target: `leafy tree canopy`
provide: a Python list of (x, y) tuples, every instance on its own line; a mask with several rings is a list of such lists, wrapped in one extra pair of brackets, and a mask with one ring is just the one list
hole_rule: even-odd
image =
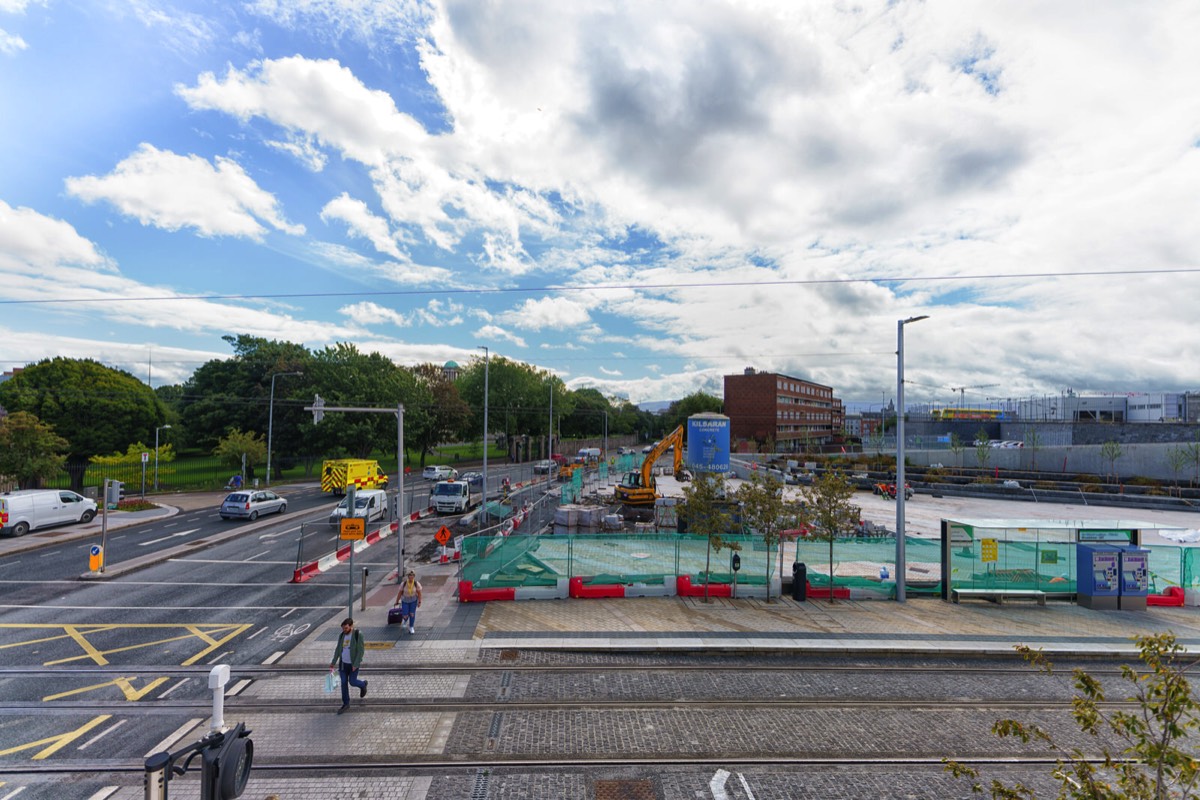
[(38, 419), (35, 415), (21, 411), (9, 414), (0, 420), (0, 475), (15, 479), (21, 488), (36, 488), (42, 481), (59, 473), (65, 463), (69, 443), (55, 433), (52, 427)]

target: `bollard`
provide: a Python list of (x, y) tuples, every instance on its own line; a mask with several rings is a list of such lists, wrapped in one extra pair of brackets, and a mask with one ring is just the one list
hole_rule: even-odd
[(172, 758), (168, 752), (159, 752), (146, 757), (144, 764), (144, 800), (168, 800), (168, 771), (170, 767)]
[(807, 597), (807, 571), (805, 563), (793, 563), (793, 571), (792, 594), (793, 599), (800, 602), (806, 601)]
[(210, 670), (209, 683), (209, 688), (213, 690), (213, 708), (211, 732), (222, 732), (225, 728), (223, 716), (223, 709), (224, 687), (228, 684), (230, 677), (230, 667), (226, 665), (217, 665)]
[(369, 568), (362, 567), (360, 599), (360, 611), (365, 611), (367, 607), (367, 579), (369, 572)]

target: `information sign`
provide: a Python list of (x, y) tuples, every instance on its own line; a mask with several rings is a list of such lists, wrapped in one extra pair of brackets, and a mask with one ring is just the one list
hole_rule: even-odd
[(985, 563), (994, 562), (998, 562), (998, 545), (995, 539), (986, 538), (981, 540), (981, 561)]
[(361, 540), (365, 538), (365, 519), (356, 517), (345, 517), (340, 520), (340, 540)]

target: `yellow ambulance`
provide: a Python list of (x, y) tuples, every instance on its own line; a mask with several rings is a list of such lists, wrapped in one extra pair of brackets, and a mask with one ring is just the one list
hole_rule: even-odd
[(358, 490), (369, 489), (387, 489), (389, 478), (377, 461), (364, 459), (337, 459), (324, 461), (321, 476), (321, 488), (323, 492), (329, 492), (339, 496), (345, 494), (347, 486), (352, 485)]

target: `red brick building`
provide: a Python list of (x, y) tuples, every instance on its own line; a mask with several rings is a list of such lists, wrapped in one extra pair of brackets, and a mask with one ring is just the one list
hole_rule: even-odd
[(742, 375), (724, 375), (724, 412), (730, 419), (731, 446), (740, 440), (753, 440), (760, 445), (773, 440), (775, 452), (800, 452), (810, 446), (821, 447), (842, 433), (845, 422), (844, 406), (834, 395), (831, 387), (782, 374), (760, 372), (748, 367)]

